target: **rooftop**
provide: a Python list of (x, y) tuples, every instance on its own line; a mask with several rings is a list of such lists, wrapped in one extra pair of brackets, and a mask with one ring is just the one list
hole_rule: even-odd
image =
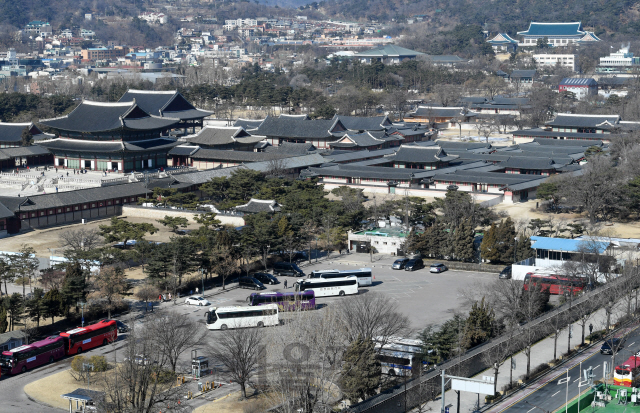
[(587, 33), (582, 30), (581, 22), (566, 22), (562, 23), (554, 22), (531, 22), (528, 30), (520, 32), (516, 34), (523, 36), (551, 37), (556, 36), (574, 36), (581, 37)]
[(419, 55), (423, 55), (424, 53), (419, 52), (391, 44), (387, 44), (387, 45), (364, 51), (357, 53), (354, 57), (378, 57), (382, 58), (393, 57), (414, 57)]
[(408, 236), (408, 232), (404, 231), (400, 228), (396, 227), (386, 227), (382, 228), (378, 227), (376, 228), (370, 229), (363, 231), (355, 232), (354, 235), (364, 235), (386, 237), (399, 237), (404, 238)]
[(603, 253), (608, 247), (610, 243), (595, 240), (579, 239), (569, 239), (535, 236), (531, 236), (532, 245), (532, 249), (542, 249), (554, 251), (577, 252), (584, 249), (589, 250), (598, 250), (599, 253)]

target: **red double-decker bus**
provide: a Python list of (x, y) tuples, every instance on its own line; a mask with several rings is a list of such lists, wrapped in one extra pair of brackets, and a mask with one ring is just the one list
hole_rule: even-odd
[(51, 363), (65, 356), (64, 345), (64, 341), (61, 337), (53, 336), (46, 339), (5, 351), (0, 356), (0, 370), (2, 375), (18, 374), (47, 363)]
[(541, 275), (530, 272), (525, 275), (524, 284), (523, 289), (527, 291), (530, 285), (537, 285), (543, 290), (548, 290), (550, 295), (565, 295), (569, 294), (574, 295), (584, 290), (587, 284), (587, 278), (572, 277), (557, 275)]
[(68, 355), (78, 354), (101, 345), (104, 345), (117, 339), (117, 324), (115, 320), (103, 320), (99, 322), (82, 328), (78, 328), (59, 334), (64, 339), (65, 347), (65, 353)]

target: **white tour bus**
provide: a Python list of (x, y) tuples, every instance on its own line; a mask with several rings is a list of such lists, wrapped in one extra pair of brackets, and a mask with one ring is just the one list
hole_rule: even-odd
[(308, 278), (316, 278), (329, 279), (346, 277), (351, 276), (356, 276), (358, 280), (358, 284), (360, 287), (372, 285), (372, 272), (371, 268), (359, 268), (361, 269), (347, 270), (339, 270), (335, 269), (331, 270), (326, 270), (314, 271), (309, 274)]
[(421, 362), (422, 354), (422, 342), (419, 340), (408, 339), (395, 337), (389, 337), (384, 346), (376, 339), (375, 347), (378, 353), (377, 358), (381, 363), (381, 368), (382, 374), (397, 376), (410, 376), (413, 374), (420, 374), (420, 366), (426, 367), (427, 362)]
[(279, 313), (277, 304), (268, 304), (255, 307), (242, 307), (238, 306), (232, 307), (212, 307), (205, 314), (207, 328), (211, 330), (233, 328), (254, 327), (274, 326), (279, 324)]
[(338, 295), (340, 296), (358, 294), (358, 278), (355, 276), (349, 276), (347, 277), (327, 279), (319, 278), (303, 279), (297, 280), (295, 287), (295, 291), (300, 291), (313, 290), (316, 298), (321, 297), (334, 296)]

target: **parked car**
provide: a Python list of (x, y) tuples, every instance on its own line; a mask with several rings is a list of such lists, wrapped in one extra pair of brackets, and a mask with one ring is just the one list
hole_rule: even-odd
[(405, 268), (406, 263), (411, 260), (408, 258), (401, 258), (396, 260), (395, 260), (393, 264), (392, 265), (392, 269), (396, 270), (400, 270)]
[(282, 262), (278, 262), (274, 265), (273, 274), (275, 275), (279, 275), (299, 277), (304, 277), (305, 275), (303, 271), (294, 263)]
[(448, 268), (442, 263), (435, 263), (437, 264), (432, 264), (430, 267), (430, 272), (433, 273), (440, 273), (446, 271), (447, 271)]
[[(144, 355), (138, 354), (140, 355), (135, 355), (132, 362), (138, 365), (146, 365), (155, 364), (158, 362), (154, 360), (153, 360), (148, 357)], [(129, 362), (131, 359), (129, 357), (125, 357), (123, 362)]]
[(405, 271), (414, 271), (425, 267), (422, 259), (410, 259), (410, 260), (406, 262), (405, 267), (404, 266)]
[(117, 329), (119, 334), (125, 333), (129, 331), (129, 327), (125, 324), (122, 322), (118, 320), (116, 320)]
[(624, 338), (610, 338), (603, 343), (600, 350), (600, 354), (607, 354), (612, 355), (614, 351), (617, 352), (623, 347), (624, 343)]
[(499, 279), (511, 279), (512, 275), (512, 266), (510, 265), (504, 268), (499, 275)]
[(209, 301), (202, 297), (196, 296), (192, 296), (185, 299), (185, 303), (188, 305), (208, 306), (212, 304)]
[(258, 290), (266, 289), (266, 287), (257, 279), (252, 277), (246, 276), (238, 278), (239, 286), (242, 288), (248, 288)]
[(279, 283), (278, 279), (273, 275), (272, 274), (264, 273), (255, 273), (250, 276), (265, 284), (270, 284), (274, 285)]

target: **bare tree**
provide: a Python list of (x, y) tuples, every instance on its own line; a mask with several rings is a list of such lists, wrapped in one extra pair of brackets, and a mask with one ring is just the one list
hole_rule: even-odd
[(265, 333), (263, 329), (257, 328), (239, 328), (241, 329), (228, 330), (221, 332), (221, 336), (215, 345), (210, 346), (212, 357), (225, 366), (231, 378), (241, 386), (242, 398), (247, 398), (246, 387), (256, 373), (258, 368), (263, 361), (265, 349)]
[(399, 311), (396, 302), (386, 295), (368, 291), (366, 294), (360, 294), (348, 300), (343, 300), (338, 303), (336, 314), (339, 324), (345, 332), (348, 341), (352, 342), (360, 337), (364, 339), (374, 339), (384, 345), (390, 337), (408, 335), (409, 331), (409, 322), (408, 317)]
[(211, 253), (212, 259), (212, 268), (220, 278), (222, 282), (222, 288), (225, 289), (225, 283), (228, 277), (232, 275), (237, 269), (237, 264), (236, 260), (232, 257), (230, 248), (224, 247), (219, 247), (213, 249)]
[(111, 311), (117, 307), (122, 301), (124, 294), (129, 290), (130, 286), (125, 274), (121, 268), (115, 267), (110, 267), (106, 268), (102, 268), (99, 272), (94, 275), (92, 282), (92, 286), (94, 290), (89, 296), (92, 300), (100, 302), (102, 306), (108, 311), (108, 318), (111, 318)]
[(156, 286), (149, 284), (145, 284), (138, 289), (135, 294), (136, 298), (137, 298), (145, 302), (145, 309), (147, 308), (148, 302), (157, 298), (160, 294), (160, 290)]
[(268, 177), (282, 178), (286, 176), (286, 174), (289, 169), (287, 166), (287, 159), (273, 159), (268, 162), (267, 168), (264, 174)]
[(489, 119), (490, 120), (484, 120), (479, 122), (474, 126), (477, 131), (479, 136), (485, 137), (487, 143), (489, 142), (489, 138), (492, 133), (499, 132), (498, 127), (494, 121)]
[(103, 379), (103, 390), (106, 396), (99, 404), (99, 411), (115, 411), (127, 413), (151, 413), (161, 409), (174, 412), (189, 411), (189, 407), (182, 403), (184, 392), (176, 384), (175, 375), (167, 368), (168, 364), (159, 346), (159, 341), (149, 329), (130, 323), (129, 337), (122, 349), (125, 356), (124, 362), (116, 364), (113, 373), (105, 375)]
[(179, 357), (186, 351), (202, 343), (206, 331), (195, 321), (190, 319), (187, 315), (174, 312), (168, 312), (161, 316), (154, 316), (147, 325), (149, 332), (158, 341), (157, 346), (157, 351), (167, 362), (173, 372), (175, 372)]
[(59, 236), (59, 242), (62, 247), (74, 251), (87, 251), (98, 247), (102, 244), (102, 240), (97, 229), (78, 228), (80, 229), (73, 229), (62, 232)]

